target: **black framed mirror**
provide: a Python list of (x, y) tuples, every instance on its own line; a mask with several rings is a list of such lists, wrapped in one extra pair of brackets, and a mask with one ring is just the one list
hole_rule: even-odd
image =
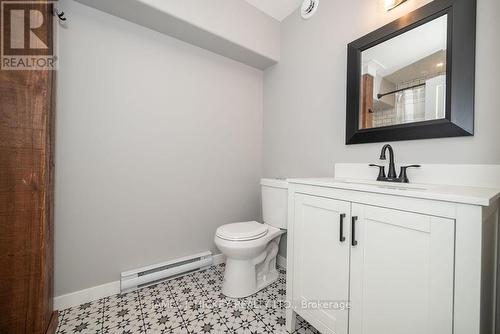
[(448, 137), (469, 136), (474, 134), (475, 39), (476, 21), (476, 0), (436, 0), (348, 44), (346, 144), (351, 144)]

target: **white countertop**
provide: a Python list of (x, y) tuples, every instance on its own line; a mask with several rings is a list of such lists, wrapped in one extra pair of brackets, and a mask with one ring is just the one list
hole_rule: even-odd
[(483, 206), (488, 206), (492, 204), (500, 198), (500, 189), (481, 187), (463, 186), (428, 184), (410, 184), (357, 179), (337, 178), (296, 178), (286, 180), (291, 183), (341, 189), (383, 194), (390, 195), (417, 198)]

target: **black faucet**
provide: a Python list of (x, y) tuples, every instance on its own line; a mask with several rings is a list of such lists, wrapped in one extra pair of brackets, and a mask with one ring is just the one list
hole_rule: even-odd
[(380, 156), (380, 160), (386, 160), (386, 151), (389, 150), (389, 171), (386, 177), (385, 170), (385, 166), (381, 165), (371, 164), (368, 166), (379, 167), (379, 174), (376, 181), (396, 182), (405, 183), (409, 183), (409, 180), (407, 176), (407, 168), (416, 167), (422, 167), (419, 165), (415, 165), (401, 166), (400, 173), (398, 177), (396, 177), (395, 165), (394, 158), (394, 152), (392, 146), (387, 144), (382, 147)]
[(390, 158), (389, 165), (389, 169), (386, 181), (390, 181), (391, 180), (396, 179), (396, 175), (394, 157), (394, 152), (392, 146), (388, 144), (387, 144), (385, 145), (384, 145), (381, 151), (380, 158), (380, 160), (386, 160), (386, 151), (389, 150), (389, 160)]

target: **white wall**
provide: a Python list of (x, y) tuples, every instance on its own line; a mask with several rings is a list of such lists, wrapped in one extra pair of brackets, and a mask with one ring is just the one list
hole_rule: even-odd
[(260, 218), (259, 179), (262, 173), (262, 102), (263, 83), (262, 72), (228, 59), (71, 1), (63, 0), (60, 5), (68, 15), (68, 29), (60, 29), (60, 70), (58, 74), (58, 95), (56, 141), (55, 240), (55, 296), (117, 280), (121, 271), (178, 257), (209, 249), (214, 251), (213, 236), (217, 226), (230, 222)]
[[(281, 62), (265, 71), (264, 84), (264, 175), (268, 177), (279, 176), (293, 177), (304, 176), (332, 176), (334, 162), (376, 162), (382, 143), (345, 146), (346, 74), (346, 46), (350, 42), (428, 2), (427, 0), (411, 0), (389, 13), (384, 10), (382, 0), (360, 0), (354, 1), (330, 0), (321, 2), (319, 10), (314, 17), (307, 21), (302, 21), (297, 13), (288, 17), (281, 25)], [(498, 109), (498, 85), (495, 84), (500, 76), (500, 40), (497, 35), (500, 30), (500, 0), (478, 0), (477, 31), (477, 44), (475, 137), (393, 142), (397, 161), (410, 161), (426, 163), (500, 163), (500, 113)], [(280, 252), (285, 253), (283, 244)]]

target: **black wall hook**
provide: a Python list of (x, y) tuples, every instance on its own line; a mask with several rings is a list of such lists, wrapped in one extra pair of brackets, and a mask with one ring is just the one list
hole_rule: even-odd
[(59, 9), (58, 8), (54, 8), (54, 15), (58, 17), (60, 21), (65, 21), (68, 19), (65, 16), (65, 15), (64, 11), (59, 11)]

